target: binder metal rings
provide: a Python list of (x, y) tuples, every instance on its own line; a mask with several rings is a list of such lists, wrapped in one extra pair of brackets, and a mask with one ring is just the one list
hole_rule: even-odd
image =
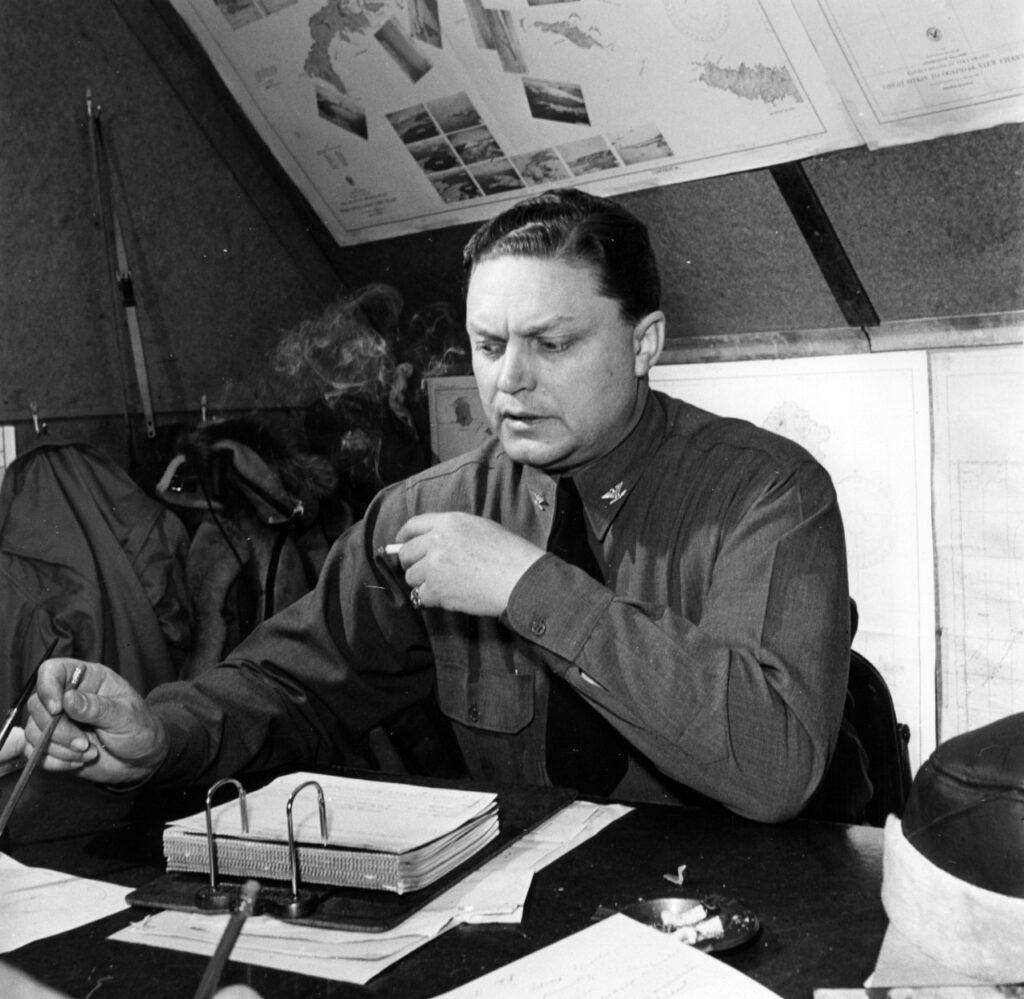
[(245, 790), (239, 781), (232, 778), (225, 778), (213, 784), (207, 792), (205, 807), (209, 872), (209, 885), (196, 892), (196, 904), (199, 909), (214, 911), (227, 911), (231, 909), (240, 889), (238, 885), (218, 885), (217, 880), (216, 849), (211, 810), (212, 800), (217, 791), (226, 784), (233, 784), (237, 790), (243, 832), (248, 832), (249, 826)]

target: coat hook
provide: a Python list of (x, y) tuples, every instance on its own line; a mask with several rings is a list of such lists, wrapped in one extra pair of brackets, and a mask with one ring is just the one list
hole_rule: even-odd
[(37, 404), (32, 400), (30, 407), (35, 434), (37, 438), (46, 434), (48, 429), (46, 422), (39, 419)]

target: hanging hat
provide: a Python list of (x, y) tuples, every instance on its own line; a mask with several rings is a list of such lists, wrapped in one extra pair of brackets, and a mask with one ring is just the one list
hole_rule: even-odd
[(289, 494), (277, 473), (263, 458), (247, 445), (228, 439), (222, 439), (210, 445), (211, 460), (208, 469), (195, 470), (186, 455), (178, 454), (172, 459), (156, 487), (156, 493), (167, 503), (201, 509), (211, 508), (221, 513), (224, 508), (222, 481), (228, 480), (245, 495), (261, 520), (273, 527), (300, 522), (305, 512), (302, 500)]
[(305, 528), (317, 518), (321, 501), (337, 488), (338, 476), (328, 461), (286, 439), (258, 421), (244, 418), (209, 420), (179, 437), (175, 455), (163, 472), (155, 491), (163, 501), (176, 506), (225, 513), (230, 505), (243, 501), (264, 524), (272, 527)]

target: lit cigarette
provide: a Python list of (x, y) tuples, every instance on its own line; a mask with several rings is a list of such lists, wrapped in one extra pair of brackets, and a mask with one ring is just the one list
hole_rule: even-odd
[(377, 551), (379, 555), (392, 556), (397, 556), (400, 552), (403, 546), (401, 543), (392, 543), (379, 547)]

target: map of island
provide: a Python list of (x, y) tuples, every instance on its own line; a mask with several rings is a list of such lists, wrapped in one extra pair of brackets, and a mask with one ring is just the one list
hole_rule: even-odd
[(748, 100), (758, 100), (770, 104), (776, 104), (790, 98), (797, 103), (803, 103), (802, 96), (786, 67), (768, 66), (760, 63), (750, 66), (741, 62), (738, 68), (726, 67), (709, 60), (693, 64), (700, 70), (699, 81), (713, 88), (726, 90), (741, 98)]
[(348, 89), (335, 70), (330, 53), (330, 48), (335, 39), (351, 44), (358, 44), (365, 41), (365, 36), (373, 30), (371, 15), (387, 13), (390, 5), (384, 0), (330, 0), (320, 9), (311, 15), (308, 23), (312, 41), (303, 69), (308, 75), (331, 85), (344, 95)]
[(538, 20), (533, 21), (533, 26), (542, 32), (557, 34), (580, 49), (600, 48), (611, 49), (615, 46), (602, 43), (597, 37), (600, 33), (599, 29), (595, 27), (584, 29), (579, 26), (579, 16), (574, 14), (570, 18), (553, 22)]

